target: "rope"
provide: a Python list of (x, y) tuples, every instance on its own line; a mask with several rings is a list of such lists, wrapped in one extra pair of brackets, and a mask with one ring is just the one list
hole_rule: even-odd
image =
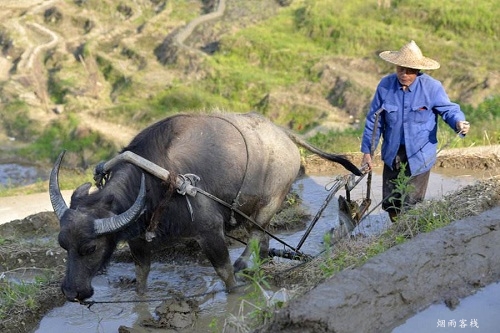
[(94, 304), (107, 304), (130, 303), (142, 303), (161, 302), (173, 299), (186, 299), (204, 297), (209, 295), (213, 295), (217, 294), (221, 292), (230, 292), (239, 288), (244, 287), (249, 285), (249, 283), (244, 283), (228, 289), (218, 289), (208, 292), (190, 295), (189, 296), (179, 295), (170, 297), (162, 298), (157, 298), (138, 300), (139, 299), (131, 300), (105, 301), (79, 301), (79, 304), (86, 306), (89, 310)]
[(234, 127), (240, 134), (242, 138), (245, 145), (246, 155), (246, 161), (245, 170), (242, 182), (241, 183), (240, 188), (231, 206), (231, 217), (230, 224), (235, 225), (237, 224), (235, 219), (234, 218), (234, 211), (241, 205), (239, 202), (239, 198), (241, 194), (241, 190), (243, 187), (245, 183), (247, 176), (248, 170), (248, 166), (250, 158), (249, 153), (248, 146), (246, 138), (240, 129), (234, 123), (223, 117), (214, 115), (213, 117), (220, 119), (225, 121)]
[(261, 231), (265, 233), (277, 241), (293, 250), (294, 251), (299, 252), (292, 246), (283, 241), (272, 234), (261, 226), (252, 218), (244, 213), (240, 210), (234, 207), (226, 202), (211, 194), (199, 188), (195, 187), (196, 190), (200, 193), (210, 198), (215, 201), (216, 201), (230, 209), (233, 210), (256, 226)]

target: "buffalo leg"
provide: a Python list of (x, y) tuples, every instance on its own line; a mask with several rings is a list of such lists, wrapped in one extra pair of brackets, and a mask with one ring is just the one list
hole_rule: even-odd
[[(245, 248), (243, 252), (234, 264), (235, 273), (247, 268), (249, 259), (251, 254), (250, 242), (253, 240), (257, 240), (259, 244), (259, 255), (261, 259), (265, 259), (269, 257), (269, 236), (259, 228), (253, 227), (250, 232), (249, 244)], [(285, 198), (283, 197), (276, 197), (269, 201), (267, 205), (263, 207), (255, 214), (254, 219), (258, 225), (265, 229)]]
[(138, 238), (130, 240), (128, 242), (132, 257), (135, 265), (136, 281), (136, 290), (138, 294), (142, 295), (146, 292), (148, 275), (149, 275), (151, 264), (151, 253), (150, 244), (143, 239)]
[(217, 236), (214, 238), (205, 238), (199, 242), (200, 246), (207, 257), (211, 263), (219, 277), (224, 281), (227, 291), (230, 292), (236, 287), (236, 281), (233, 266), (232, 266), (228, 249), (225, 243), (225, 240), (223, 236)]
[(248, 261), (250, 257), (251, 253), (250, 242), (253, 240), (257, 240), (259, 244), (259, 256), (261, 259), (265, 259), (269, 257), (269, 237), (263, 232), (259, 230), (252, 230), (251, 234), (249, 238), (249, 244), (245, 248), (243, 252), (238, 259), (234, 262), (234, 268), (235, 272), (242, 271), (248, 267)]

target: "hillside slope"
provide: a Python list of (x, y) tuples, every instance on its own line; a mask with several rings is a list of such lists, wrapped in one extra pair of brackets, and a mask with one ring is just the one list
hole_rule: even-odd
[[(0, 137), (3, 142), (33, 142), (44, 127), (69, 115), (76, 117), (77, 128), (72, 131), (72, 139), (79, 138), (94, 131), (117, 146), (125, 145), (139, 129), (166, 115), (185, 110), (173, 104), (205, 108), (234, 106), (235, 111), (247, 111), (254, 107), (276, 122), (284, 123), (301, 132), (345, 128), (361, 120), (379, 79), (389, 70), (375, 55), (362, 54), (358, 57), (325, 55), (314, 60), (310, 67), (311, 79), (269, 87), (264, 95), (261, 88), (254, 88), (266, 84), (251, 79), (242, 90), (217, 87), (201, 91), (198, 87), (208, 76), (213, 81), (220, 69), (215, 69), (208, 61), (213, 55), (221, 52), (221, 43), (228, 35), (236, 39), (231, 46), (223, 45), (223, 52), (249, 41), (238, 37), (239, 31), (267, 22), (285, 10), (292, 10), (296, 16), (300, 13), (302, 1), (257, 0), (253, 1), (229, 0), (170, 0), (10, 0), (0, 2), (0, 43), (2, 50), (0, 57), (0, 96), (3, 109), (0, 113), (4, 126), (0, 128)], [(499, 90), (500, 81), (498, 71), (479, 72), (462, 78), (448, 77), (441, 74), (451, 98), (464, 103), (476, 104)], [(225, 103), (227, 96), (247, 89), (250, 95), (255, 90), (255, 97), (241, 96), (241, 104), (233, 101)], [(163, 110), (157, 110), (148, 103), (162, 98)], [(263, 59), (255, 59), (255, 68), (262, 66)], [(377, 10), (375, 1), (370, 6)], [(222, 73), (235, 76), (240, 73)], [(170, 96), (162, 96), (170, 90)], [(291, 73), (282, 72), (283, 77)]]

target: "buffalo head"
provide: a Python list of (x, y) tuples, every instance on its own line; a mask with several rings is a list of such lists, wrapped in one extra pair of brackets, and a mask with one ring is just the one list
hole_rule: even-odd
[(111, 203), (106, 201), (113, 200), (113, 196), (109, 195), (103, 198), (89, 195), (90, 183), (84, 184), (75, 190), (71, 199), (71, 207), (67, 206), (59, 190), (58, 174), (64, 151), (59, 156), (50, 174), (49, 189), (50, 199), (54, 210), (60, 222), (60, 232), (58, 237), (59, 245), (68, 252), (66, 272), (62, 285), (62, 290), (67, 299), (71, 301), (80, 301), (93, 296), (93, 289), (91, 285), (92, 278), (104, 267), (116, 247), (117, 241), (116, 233), (138, 218), (143, 210), (146, 198), (144, 174), (142, 178), (138, 196), (127, 211), (117, 214), (111, 210)]

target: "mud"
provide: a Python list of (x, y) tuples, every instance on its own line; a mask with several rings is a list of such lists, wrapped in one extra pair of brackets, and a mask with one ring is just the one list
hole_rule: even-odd
[(405, 320), (429, 305), (438, 302), (444, 302), (451, 305), (456, 304), (460, 298), (474, 293), (476, 290), (500, 279), (500, 266), (498, 262), (498, 253), (500, 253), (500, 207), (496, 207), (480, 215), (455, 222), (448, 226), (427, 234), (421, 234), (411, 241), (395, 247), (369, 260), (361, 267), (344, 270), (316, 287), (302, 297), (291, 302), (283, 309), (277, 313), (269, 325), (258, 330), (259, 333), (270, 332), (354, 332), (389, 332)]

